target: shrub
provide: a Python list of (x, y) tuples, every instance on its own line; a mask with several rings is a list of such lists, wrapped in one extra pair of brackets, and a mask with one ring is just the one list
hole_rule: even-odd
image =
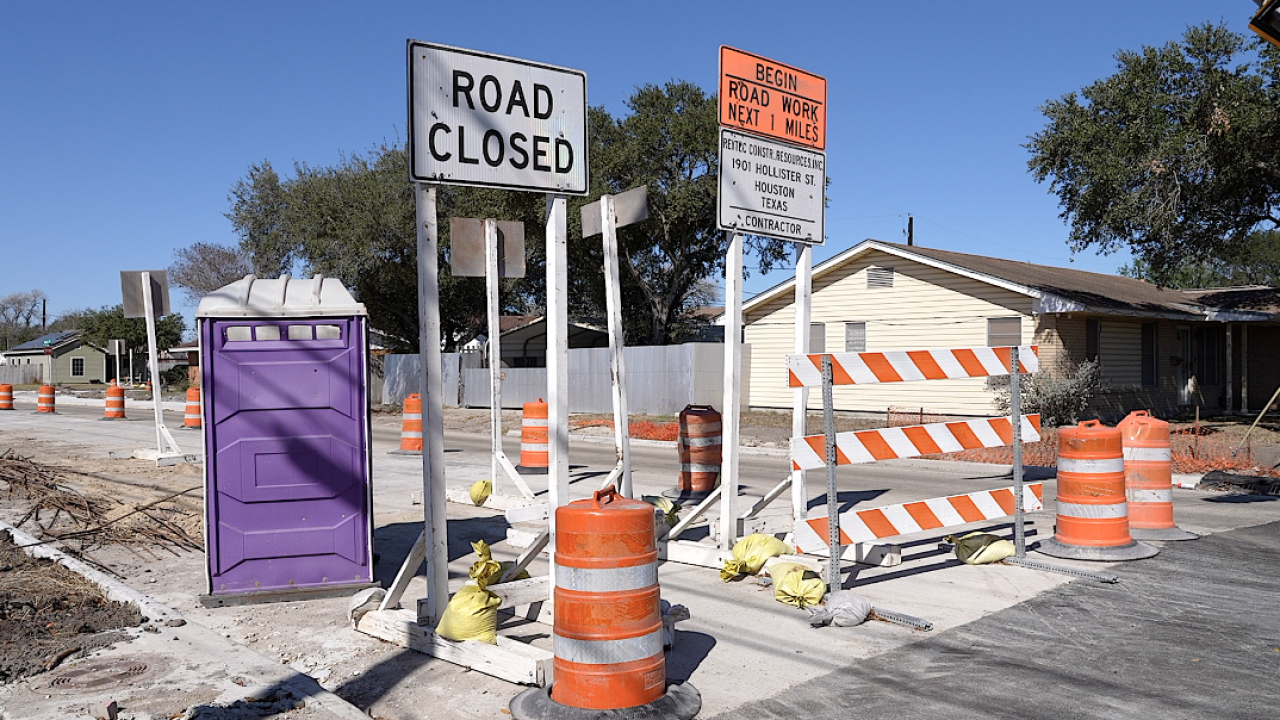
[[(1074, 365), (1060, 360), (1054, 368), (1023, 377), (1021, 384), (1022, 396), (1021, 409), (1024, 414), (1040, 414), (1042, 427), (1056, 427), (1076, 423), (1094, 398), (1106, 389), (1099, 363), (1086, 360)], [(993, 402), (997, 412), (1008, 414), (1011, 409), (1011, 397), (1010, 388), (1007, 382), (1002, 383)]]

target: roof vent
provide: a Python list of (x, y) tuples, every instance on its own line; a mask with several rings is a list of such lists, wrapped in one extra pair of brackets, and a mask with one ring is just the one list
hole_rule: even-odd
[(888, 288), (894, 287), (894, 268), (890, 267), (884, 267), (870, 266), (867, 271), (867, 289)]

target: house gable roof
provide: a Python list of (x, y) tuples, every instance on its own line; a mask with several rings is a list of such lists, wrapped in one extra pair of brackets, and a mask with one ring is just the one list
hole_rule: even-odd
[(6, 353), (44, 352), (46, 347), (56, 348), (78, 340), (80, 333), (78, 329), (47, 334), (12, 348)]
[[(1258, 321), (1270, 319), (1280, 302), (1280, 290), (1265, 288), (1270, 294), (1255, 290), (1252, 308), (1244, 300), (1225, 302), (1235, 297), (1227, 288), (1216, 291), (1186, 291), (1167, 289), (1133, 278), (975, 255), (869, 239), (814, 267), (813, 278), (835, 271), (868, 252), (878, 251), (948, 271), (1034, 298), (1037, 312), (1048, 313), (1076, 312), (1198, 320)], [(793, 278), (759, 294), (744, 304), (744, 312), (776, 299), (795, 286)]]

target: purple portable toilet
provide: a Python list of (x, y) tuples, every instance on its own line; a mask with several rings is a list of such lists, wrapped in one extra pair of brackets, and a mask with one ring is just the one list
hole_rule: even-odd
[(371, 534), (372, 530), (366, 332), (366, 311), (336, 279), (320, 276), (310, 279), (260, 279), (250, 275), (203, 297), (197, 311), (202, 362), (208, 596), (201, 597), (206, 606), (349, 593), (372, 584)]

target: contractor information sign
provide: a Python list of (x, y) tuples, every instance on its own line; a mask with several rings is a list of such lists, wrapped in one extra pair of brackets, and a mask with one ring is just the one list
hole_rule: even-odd
[(825, 154), (721, 127), (719, 157), (718, 223), (721, 229), (818, 245), (824, 243), (824, 222)]
[(588, 191), (588, 159), (586, 126), (586, 76), (584, 72), (491, 54), (410, 40), (408, 44), (409, 147), (411, 180), (418, 181), (583, 195)]
[(825, 78), (769, 59), (726, 46), (720, 46), (719, 124), (820, 150), (826, 149), (827, 106), (827, 82)]

